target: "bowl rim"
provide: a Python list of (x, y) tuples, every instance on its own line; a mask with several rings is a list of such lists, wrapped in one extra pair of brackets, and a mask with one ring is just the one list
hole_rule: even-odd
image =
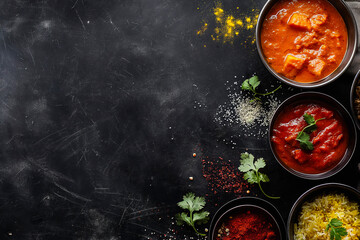
[[(312, 91), (308, 91), (299, 93), (293, 95), (288, 98), (279, 105), (273, 114), (269, 124), (268, 135), (268, 139), (270, 146), (271, 151), (273, 155), (279, 164), (287, 171), (293, 175), (304, 179), (311, 180), (318, 180), (327, 178), (332, 176), (336, 174), (346, 167), (349, 162), (352, 158), (355, 152), (357, 144), (357, 132), (355, 124), (353, 119), (350, 114), (344, 106), (337, 100), (333, 97), (324, 93)], [(334, 109), (342, 110), (344, 114), (339, 112), (340, 116), (344, 119), (345, 123), (347, 123), (346, 119), (347, 117), (350, 123), (351, 124), (347, 125), (349, 139), (351, 135), (350, 133), (354, 134), (354, 145), (352, 150), (346, 160), (344, 159), (346, 152), (339, 162), (334, 167), (327, 171), (315, 174), (304, 173), (295, 170), (289, 167), (278, 158), (272, 143), (271, 139), (273, 127), (277, 117), (280, 111), (284, 108), (290, 103), (291, 104), (302, 101), (309, 102), (309, 101), (306, 97), (300, 98), (307, 95), (317, 96), (316, 100), (320, 102), (324, 102), (321, 98), (326, 98), (334, 103), (335, 103)], [(336, 171), (332, 171), (332, 170), (337, 167)], [(326, 101), (326, 104), (330, 104), (330, 103)], [(351, 130), (355, 130), (352, 132)], [(347, 152), (349, 148), (348, 146)]]
[[(350, 105), (353, 119), (354, 119), (357, 129), (360, 130), (360, 120), (358, 119), (356, 114), (355, 111), (354, 101), (355, 97), (355, 90), (357, 85), (359, 85), (360, 86), (360, 69), (355, 76), (353, 81), (352, 84), (350, 92)], [(359, 84), (358, 83), (359, 81)]]
[(289, 213), (286, 226), (286, 232), (287, 239), (294, 239), (290, 237), (290, 226), (292, 218), (295, 217), (294, 215), (296, 211), (306, 199), (308, 197), (312, 194), (318, 191), (320, 192), (325, 189), (334, 188), (336, 192), (336, 190), (342, 190), (345, 194), (349, 192), (353, 193), (353, 194), (358, 196), (360, 201), (360, 191), (353, 187), (342, 183), (331, 182), (329, 183), (324, 183), (313, 187), (307, 190), (299, 196), (292, 206), (292, 207)]
[[(268, 13), (272, 7), (279, 0), (267, 0), (260, 13), (258, 17), (255, 31), (256, 41), (256, 46), (258, 54), (262, 62), (268, 71), (275, 77), (282, 82), (293, 87), (296, 87), (306, 89), (312, 89), (324, 86), (331, 83), (340, 77), (348, 68), (351, 64), (357, 51), (358, 45), (358, 32), (357, 23), (353, 13), (349, 7), (344, 0), (333, 0), (340, 2), (346, 11), (346, 14), (348, 14), (350, 20), (354, 26), (354, 47), (350, 55), (349, 59), (344, 65), (340, 72), (335, 75), (331, 78), (325, 81), (323, 81), (326, 77), (317, 81), (309, 83), (298, 82), (281, 75), (274, 70), (267, 62), (263, 53), (260, 41), (261, 37), (261, 33), (262, 23)], [(349, 37), (348, 39), (348, 45), (344, 57), (348, 51), (349, 51)], [(334, 71), (344, 62), (344, 58), (343, 59), (340, 64)], [(338, 9), (330, 2), (335, 8), (340, 13)], [(347, 27), (349, 33), (348, 24), (345, 23)], [(340, 14), (342, 17), (344, 20), (343, 14)]]
[(231, 200), (222, 205), (215, 213), (212, 218), (209, 229), (208, 238), (212, 240), (215, 233), (216, 227), (222, 218), (228, 213), (243, 206), (250, 206), (258, 208), (266, 212), (276, 224), (278, 230), (280, 234), (280, 239), (286, 239), (286, 228), (285, 223), (279, 211), (274, 205), (267, 201), (261, 198), (255, 197), (249, 197), (245, 196), (247, 197), (243, 197)]

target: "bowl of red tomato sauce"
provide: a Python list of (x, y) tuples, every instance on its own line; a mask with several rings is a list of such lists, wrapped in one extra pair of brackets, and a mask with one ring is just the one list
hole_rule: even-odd
[(257, 240), (261, 239), (274, 240), (281, 240), (286, 239), (286, 231), (284, 222), (278, 210), (270, 203), (262, 199), (254, 197), (245, 197), (243, 198), (235, 199), (223, 205), (215, 214), (210, 225), (209, 235), (209, 239), (214, 240), (229, 240), (233, 239), (244, 240)]
[(319, 92), (303, 92), (295, 95), (289, 98), (282, 103), (275, 112), (270, 123), (269, 130), (269, 138), (271, 149), (276, 159), (282, 167), (291, 173), (299, 177), (306, 179), (323, 179), (331, 176), (335, 174), (345, 167), (350, 160), (355, 150), (357, 141), (357, 134), (354, 122), (349, 113), (337, 100), (330, 96)]
[(340, 77), (349, 66), (356, 52), (358, 39), (357, 27), (355, 19), (351, 11), (344, 0), (268, 0), (264, 6), (259, 16), (256, 28), (256, 43), (258, 52), (262, 61), (267, 69), (278, 79), (283, 82), (292, 86), (304, 88), (313, 88), (322, 86), (331, 82)]

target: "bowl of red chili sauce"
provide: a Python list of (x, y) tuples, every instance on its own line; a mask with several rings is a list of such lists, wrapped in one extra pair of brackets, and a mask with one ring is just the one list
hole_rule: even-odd
[(253, 197), (245, 197), (230, 201), (224, 205), (215, 213), (210, 226), (209, 239), (214, 240), (229, 240), (233, 239), (244, 240), (257, 240), (261, 239), (274, 240), (280, 240), (285, 239), (286, 231), (284, 222), (280, 214), (274, 206), (268, 202), (262, 199)]
[(329, 177), (335, 174), (345, 167), (351, 158), (356, 148), (357, 134), (353, 120), (347, 110), (335, 99), (325, 94), (317, 92), (303, 92), (295, 95), (289, 98), (282, 103), (275, 112), (271, 121), (269, 128), (269, 138), (271, 149), (277, 161), (289, 172), (299, 177), (306, 179), (321, 179)]
[(261, 12), (259, 16), (256, 28), (256, 43), (259, 55), (266, 68), (277, 78), (281, 81), (292, 86), (304, 88), (313, 88), (322, 86), (335, 80), (341, 76), (349, 66), (356, 52), (358, 39), (356, 21), (351, 11), (347, 5), (343, 0), (268, 0)]

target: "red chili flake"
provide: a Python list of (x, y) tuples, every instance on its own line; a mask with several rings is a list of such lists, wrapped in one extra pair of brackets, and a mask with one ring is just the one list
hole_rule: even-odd
[(241, 196), (245, 195), (250, 186), (249, 186), (248, 182), (243, 179), (243, 175), (231, 161), (226, 161), (221, 157), (216, 158), (211, 158), (207, 160), (202, 159), (203, 173), (203, 177), (208, 181), (208, 185), (211, 190), (214, 194), (221, 192), (229, 193), (233, 193), (237, 196)]
[(256, 211), (246, 211), (235, 213), (235, 216), (233, 218), (229, 218), (224, 221), (219, 229), (217, 230), (218, 236), (216, 239), (227, 240), (237, 239), (240, 240), (253, 240), (264, 239), (273, 240), (278, 239), (277, 235), (276, 230), (272, 221), (269, 217), (262, 212), (254, 210)]

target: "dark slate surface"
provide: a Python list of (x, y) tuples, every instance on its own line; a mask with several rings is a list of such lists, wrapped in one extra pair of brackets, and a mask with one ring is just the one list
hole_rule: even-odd
[[(306, 189), (324, 182), (342, 182), (357, 188), (359, 176), (357, 168), (359, 151), (341, 173), (322, 181), (301, 180), (284, 171), (275, 161), (268, 146), (267, 138), (237, 137), (232, 140), (238, 145), (229, 144), (228, 137), (238, 134), (239, 127), (221, 127), (213, 120), (218, 106), (228, 100), (226, 84), (235, 82), (234, 76), (250, 76), (256, 73), (264, 79), (261, 90), (278, 84), (261, 63), (254, 44), (240, 44), (242, 39), (254, 33), (254, 29), (241, 32), (232, 45), (212, 41), (209, 32), (202, 36), (195, 35), (205, 18), (211, 19), (214, 3), (205, 1), (147, 0), (111, 0), (105, 1), (87, 0), (40, 0), (36, 1), (2, 0), (0, 6), (0, 239), (197, 239), (191, 229), (176, 227), (172, 216), (180, 210), (175, 206), (185, 192), (192, 191), (207, 198), (207, 209), (212, 213), (223, 203), (236, 197), (233, 193), (220, 193), (215, 196), (202, 176), (201, 155), (230, 160), (236, 165), (240, 155), (246, 148), (257, 156), (266, 158), (269, 166), (267, 170), (271, 183), (264, 186), (270, 194), (281, 196), (281, 200), (270, 201), (279, 209), (285, 220), (293, 202)], [(349, 109), (349, 91), (354, 74), (349, 72), (336, 82), (317, 90), (333, 95)], [(238, 12), (246, 14), (261, 9), (265, 1), (226, 1), (222, 2), (225, 9), (239, 8)], [(277, 97), (282, 100), (301, 90), (289, 91), (285, 87)], [(263, 197), (254, 187), (249, 195)], [(195, 159), (192, 155), (194, 150), (198, 155)], [(189, 176), (193, 176), (195, 181), (189, 181)]]

